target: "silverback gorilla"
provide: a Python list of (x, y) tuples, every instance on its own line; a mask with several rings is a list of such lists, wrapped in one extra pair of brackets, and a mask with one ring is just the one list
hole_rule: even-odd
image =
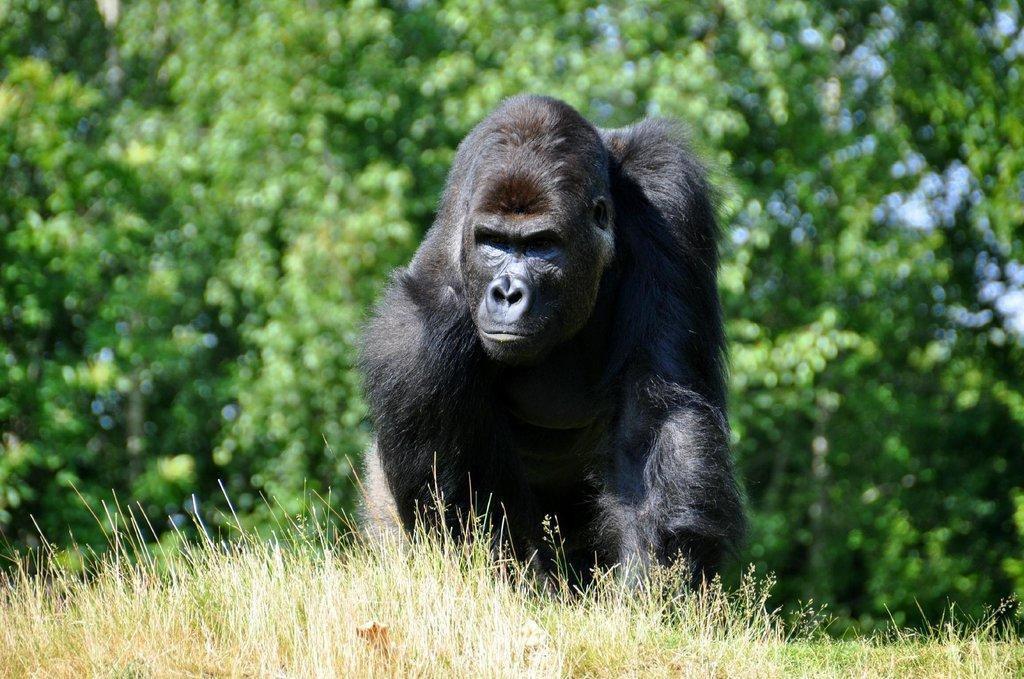
[[(583, 580), (594, 566), (614, 566), (634, 580), (652, 563), (686, 559), (694, 583), (714, 572), (744, 531), (743, 509), (729, 454), (724, 381), (724, 338), (717, 288), (717, 230), (706, 176), (671, 123), (651, 119), (625, 129), (599, 130), (566, 103), (546, 97), (520, 96), (506, 101), (460, 143), (435, 222), (408, 267), (398, 272), (368, 328), (361, 360), (376, 436), (364, 470), (364, 518), (378, 528), (401, 526), (408, 530), (429, 513), (456, 532), (467, 515), (484, 510), (519, 558), (530, 560), (544, 572), (553, 568), (555, 556), (543, 526), (546, 517), (559, 528), (559, 559)], [(436, 496), (444, 498), (445, 516), (438, 515)]]

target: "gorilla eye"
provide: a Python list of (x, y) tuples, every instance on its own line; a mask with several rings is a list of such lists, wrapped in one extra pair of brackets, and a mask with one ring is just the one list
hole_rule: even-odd
[(606, 202), (603, 198), (598, 200), (593, 207), (593, 218), (596, 224), (602, 229), (607, 227), (608, 223), (608, 210)]
[(562, 242), (555, 233), (543, 232), (528, 237), (524, 243), (525, 250), (530, 253), (543, 256), (555, 253), (562, 246)]
[(501, 248), (506, 244), (502, 236), (494, 232), (486, 230), (478, 230), (475, 235), (475, 239), (477, 246), (484, 247)]
[(546, 237), (540, 237), (538, 238), (533, 238), (528, 241), (528, 246), (533, 249), (538, 250), (548, 250), (557, 248), (559, 244), (555, 239)]

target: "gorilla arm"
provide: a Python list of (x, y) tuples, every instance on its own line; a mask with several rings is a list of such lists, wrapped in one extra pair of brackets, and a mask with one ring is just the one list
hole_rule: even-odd
[(661, 564), (669, 564), (679, 557), (685, 558), (694, 585), (714, 573), (743, 530), (740, 494), (735, 482), (729, 457), (727, 424), (715, 408), (695, 393), (670, 386), (655, 380), (634, 397), (629, 409), (633, 411), (632, 426), (620, 440), (613, 457), (611, 483), (603, 502), (606, 534), (616, 546), (615, 560), (622, 565), (622, 577), (628, 580), (640, 579), (653, 560)]
[(610, 472), (602, 499), (606, 545), (631, 577), (640, 576), (652, 558), (664, 564), (681, 555), (688, 559), (694, 581), (713, 573), (726, 553), (745, 533), (741, 495), (734, 477), (729, 451), (725, 399), (724, 334), (717, 289), (717, 227), (704, 170), (689, 151), (679, 131), (670, 122), (651, 120), (627, 129), (602, 133), (613, 159), (612, 184), (622, 282), (612, 368), (623, 367), (620, 377), (627, 391), (611, 453)]
[[(361, 361), (370, 406), (378, 420), (388, 422), (388, 426), (379, 430), (367, 457), (365, 473), (367, 514), (379, 523), (388, 513), (397, 514), (406, 529), (413, 528), (417, 510), (435, 507), (435, 494), (453, 496), (464, 482), (467, 475), (465, 441), (459, 424), (470, 383), (462, 377), (467, 373), (461, 368), (475, 363), (475, 349), (451, 301), (444, 298), (448, 291), (432, 300), (436, 290), (425, 288), (413, 271), (398, 271), (377, 315), (366, 331)], [(435, 464), (439, 455), (444, 463)]]

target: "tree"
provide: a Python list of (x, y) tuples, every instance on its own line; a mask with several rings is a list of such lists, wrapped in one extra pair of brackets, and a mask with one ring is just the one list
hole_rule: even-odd
[(83, 540), (99, 539), (71, 486), (93, 503), (113, 489), (159, 516), (198, 509), (212, 528), (218, 524), (221, 479), (238, 507), (257, 526), (265, 520), (260, 492), (298, 512), (311, 489), (348, 508), (353, 502), (352, 467), (367, 439), (365, 412), (353, 364), (361, 322), (391, 268), (407, 259), (431, 218), (457, 142), (502, 97), (527, 90), (560, 96), (606, 127), (657, 114), (683, 118), (718, 179), (725, 236), (722, 284), (732, 348), (732, 422), (755, 525), (745, 558), (778, 573), (780, 602), (812, 596), (845, 619), (868, 625), (937, 615), (951, 598), (973, 613), (1012, 592), (1023, 593), (1021, 494), (1024, 490), (1024, 317), (1022, 20), (1015, 3), (909, 1), (845, 3), (774, 2), (608, 3), (357, 2), (338, 7), (284, 0), (238, 3), (141, 0), (105, 22), (91, 2), (52, 4), (10, 0), (0, 4), (0, 139), (5, 193), (0, 195), (0, 351), (6, 371), (0, 371), (0, 530), (17, 544), (31, 539), (34, 515), (46, 534), (61, 541), (69, 524)]

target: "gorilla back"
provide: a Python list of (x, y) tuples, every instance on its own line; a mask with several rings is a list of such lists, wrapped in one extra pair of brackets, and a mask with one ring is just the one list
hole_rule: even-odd
[[(412, 528), (420, 518), (442, 521), (455, 531), (467, 515), (484, 509), (518, 556), (548, 570), (554, 561), (542, 524), (550, 516), (559, 529), (563, 560), (584, 578), (593, 566), (621, 565), (620, 572), (637, 578), (651, 563), (686, 558), (695, 581), (714, 572), (744, 531), (743, 509), (729, 454), (724, 385), (724, 338), (717, 289), (717, 231), (705, 173), (671, 123), (651, 119), (625, 129), (598, 130), (566, 103), (546, 97), (520, 96), (507, 100), (460, 143), (435, 222), (408, 267), (396, 273), (367, 330), (361, 362), (377, 436), (366, 459), (364, 517), (371, 526)], [(436, 513), (438, 494), (444, 500), (445, 516)]]

